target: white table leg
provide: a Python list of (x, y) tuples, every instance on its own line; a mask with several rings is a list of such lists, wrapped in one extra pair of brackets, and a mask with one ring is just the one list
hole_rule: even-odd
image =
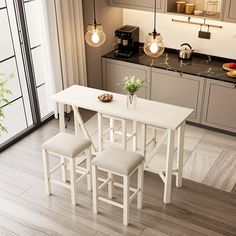
[(80, 125), (77, 118), (76, 119), (76, 115), (74, 112), (74, 125), (75, 131), (75, 135), (78, 136), (79, 134)]
[[(66, 133), (65, 132), (65, 118), (64, 114), (65, 110), (65, 105), (61, 103), (59, 103), (59, 122), (60, 132)], [(67, 180), (67, 161), (62, 155), (61, 157), (61, 162), (63, 165), (61, 167), (62, 175), (62, 179), (65, 183)]]
[(183, 165), (184, 147), (184, 139), (185, 127), (185, 123), (183, 123), (178, 129), (178, 143), (177, 160), (177, 166), (178, 172), (176, 178), (176, 186), (178, 187), (182, 187), (182, 181), (183, 169)]
[(167, 153), (166, 166), (165, 179), (164, 196), (164, 202), (165, 204), (169, 204), (171, 200), (171, 191), (172, 173), (173, 162), (174, 150), (174, 142), (175, 134), (174, 130), (170, 130), (169, 128), (168, 133)]
[(146, 135), (147, 137), (146, 133), (147, 129), (146, 128), (146, 124), (142, 124), (141, 126), (142, 140), (141, 149), (142, 147), (142, 153), (144, 156), (146, 161)]
[(113, 143), (114, 141), (114, 119), (112, 118), (110, 118), (110, 142)]
[(137, 122), (135, 121), (133, 121), (133, 133), (132, 131), (133, 139), (133, 151), (135, 152), (137, 149)]
[(102, 152), (103, 148), (102, 132), (102, 114), (98, 112), (98, 151), (101, 152)]
[(122, 119), (122, 148), (126, 150), (127, 144), (127, 133), (126, 120), (124, 119)]
[(64, 111), (65, 113), (64, 107), (65, 105), (61, 103), (59, 103), (59, 122), (60, 132), (65, 132), (65, 122)]

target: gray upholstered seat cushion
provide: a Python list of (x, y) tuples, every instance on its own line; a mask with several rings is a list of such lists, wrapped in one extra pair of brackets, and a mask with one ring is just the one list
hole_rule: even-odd
[(91, 141), (83, 137), (82, 135), (76, 136), (72, 134), (64, 133), (59, 133), (47, 141), (42, 145), (42, 149), (44, 149), (66, 157), (70, 157), (73, 158), (87, 148), (88, 148), (91, 143)]
[(144, 157), (140, 154), (133, 152), (120, 149), (116, 148), (110, 148), (97, 155), (99, 156), (97, 156), (92, 162), (92, 164), (97, 166), (98, 167), (106, 169), (123, 175), (128, 175), (140, 164), (144, 161)]

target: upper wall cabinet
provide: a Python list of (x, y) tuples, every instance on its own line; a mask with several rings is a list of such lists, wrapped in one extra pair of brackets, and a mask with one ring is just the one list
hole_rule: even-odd
[(236, 0), (225, 0), (224, 16), (224, 19), (223, 20), (227, 22), (232, 22), (236, 23)]
[[(110, 4), (111, 5), (117, 7), (133, 9), (140, 10), (149, 11), (153, 11), (154, 5), (154, 0), (109, 0)], [(165, 11), (166, 0), (157, 0), (157, 12), (161, 12), (164, 13)]]

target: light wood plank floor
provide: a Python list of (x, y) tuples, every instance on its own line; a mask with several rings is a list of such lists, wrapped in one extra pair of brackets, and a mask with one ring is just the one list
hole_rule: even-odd
[[(44, 185), (40, 145), (46, 140), (58, 132), (58, 123), (55, 119), (0, 154), (0, 235), (20, 235), (24, 236), (45, 235), (89, 235), (101, 236), (112, 235), (141, 235), (146, 236), (207, 235), (211, 236), (224, 235), (236, 235), (236, 195), (184, 178), (183, 188), (178, 189), (173, 186), (172, 197), (173, 203), (169, 205), (163, 205), (163, 183), (157, 175), (145, 171), (144, 207), (141, 211), (136, 209), (135, 203), (131, 204), (130, 227), (122, 226), (122, 210), (104, 203), (99, 204), (99, 214), (95, 216), (92, 212), (92, 195), (87, 190), (84, 182), (79, 185), (79, 206), (73, 207), (70, 202), (70, 194), (68, 190), (53, 186), (53, 195), (49, 197), (44, 193)], [(194, 179), (204, 182), (215, 187), (224, 186), (224, 190), (236, 192), (230, 176), (235, 175), (234, 160), (236, 147), (234, 138), (188, 126), (186, 134), (186, 152), (185, 163), (188, 167), (185, 173), (186, 177), (190, 176)], [(204, 161), (208, 166), (208, 171), (203, 170), (204, 174), (196, 174), (188, 162), (198, 166), (197, 158), (200, 154), (210, 157), (210, 161)], [(87, 128), (96, 140), (96, 123), (93, 117), (87, 123)], [(226, 175), (216, 182), (217, 169)], [(115, 192), (117, 200), (121, 200), (122, 194), (118, 188)], [(85, 112), (83, 117), (86, 121), (92, 114)], [(164, 154), (164, 147), (159, 153), (160, 159)], [(71, 121), (68, 126), (69, 132), (72, 131)], [(135, 179), (132, 179), (131, 183), (135, 184)], [(212, 149), (213, 154), (207, 153)], [(219, 159), (222, 158), (222, 164)]]

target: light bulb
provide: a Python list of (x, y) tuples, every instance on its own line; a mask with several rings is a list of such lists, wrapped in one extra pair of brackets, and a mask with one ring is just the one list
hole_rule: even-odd
[(92, 36), (92, 42), (96, 44), (98, 43), (100, 39), (99, 35), (95, 32), (94, 32)]
[(158, 44), (155, 42), (154, 42), (150, 45), (150, 49), (151, 53), (157, 53), (158, 49)]

